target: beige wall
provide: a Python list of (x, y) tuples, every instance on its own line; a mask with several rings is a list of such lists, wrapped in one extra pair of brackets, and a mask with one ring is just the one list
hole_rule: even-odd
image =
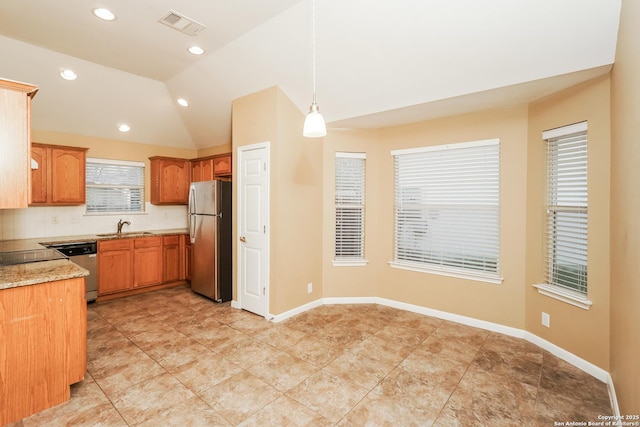
[[(274, 87), (236, 100), (233, 104), (233, 142), (234, 162), (237, 163), (238, 147), (270, 141), (270, 216), (269, 313), (276, 315), (317, 299), (322, 295), (322, 270), (321, 266), (322, 248), (322, 139), (308, 139), (301, 136), (304, 116), (278, 88)], [(313, 283), (314, 293), (307, 294), (307, 283)], [(237, 291), (237, 278), (234, 276), (234, 296)], [(234, 171), (239, 171), (234, 163)]]
[[(324, 257), (325, 296), (376, 296), (524, 329), (525, 247), (525, 213), (526, 157), (527, 131), (527, 107), (517, 108), (487, 111), (365, 132), (330, 132), (325, 150), (325, 186)], [(499, 138), (501, 142), (501, 271), (504, 281), (500, 285), (391, 268), (387, 263), (393, 260), (394, 195), (392, 150), (479, 140)], [(334, 228), (333, 198), (334, 194), (334, 151), (363, 151), (367, 153), (366, 167), (367, 171), (365, 257), (370, 261), (366, 267), (332, 267)]]
[(154, 156), (163, 156), (189, 159), (197, 156), (196, 150), (182, 149), (178, 148), (105, 139), (94, 137), (66, 133), (34, 130), (32, 133), (32, 141), (47, 144), (62, 145), (89, 148), (86, 156), (91, 157), (119, 160), (137, 161), (145, 163), (145, 200), (150, 201), (150, 163), (148, 158)]
[[(368, 297), (377, 295), (378, 276), (382, 267), (386, 267), (386, 261), (378, 248), (384, 243), (379, 242), (380, 208), (378, 163), (380, 163), (379, 132), (375, 130), (330, 130), (323, 144), (324, 169), (323, 236), (323, 297)], [(365, 169), (365, 257), (368, 261), (367, 266), (347, 266), (333, 267), (332, 262), (334, 257), (335, 217), (335, 152), (354, 152), (366, 154)], [(387, 156), (382, 157), (387, 160)]]
[[(609, 370), (609, 318), (610, 292), (609, 288), (610, 214), (609, 200), (610, 194), (610, 78), (606, 75), (558, 93), (530, 105), (529, 116), (528, 184), (527, 233), (527, 268), (526, 329), (605, 370)], [(530, 285), (543, 282), (543, 241), (545, 214), (545, 144), (542, 139), (542, 131), (586, 120), (588, 121), (588, 226), (588, 298), (594, 303), (588, 311), (540, 294)], [(552, 327), (546, 328), (541, 325), (541, 312), (550, 313)]]
[(640, 214), (640, 104), (640, 55), (637, 47), (640, 36), (640, 2), (633, 0), (623, 0), (615, 64), (611, 73), (612, 99), (612, 163), (611, 198), (612, 202), (611, 285), (611, 372), (616, 390), (621, 414), (640, 414)]
[[(554, 95), (531, 105), (497, 110), (484, 111), (373, 131), (331, 131), (325, 139), (323, 270), (325, 297), (381, 297), (531, 331), (541, 337), (604, 369), (609, 367), (608, 341), (609, 337), (609, 179), (610, 169), (609, 76), (604, 76)], [(500, 269), (504, 282), (500, 285), (391, 268), (387, 263), (393, 259), (393, 169), (391, 150), (486, 139), (499, 138), (501, 143), (501, 246)], [(542, 265), (544, 224), (545, 146), (541, 136), (543, 130), (589, 120), (589, 196), (590, 200), (589, 267), (589, 297), (595, 304), (587, 311), (538, 294), (533, 284), (542, 282), (543, 269)], [(358, 151), (367, 153), (365, 258), (369, 261), (367, 267), (332, 267), (335, 212), (333, 205), (335, 151)], [(551, 328), (541, 327), (541, 311), (551, 314)]]
[(226, 153), (231, 152), (231, 143), (219, 145), (197, 150), (197, 157), (203, 157)]

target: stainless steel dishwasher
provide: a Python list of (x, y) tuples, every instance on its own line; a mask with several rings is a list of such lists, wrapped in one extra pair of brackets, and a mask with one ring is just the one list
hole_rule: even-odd
[(69, 258), (72, 262), (89, 271), (89, 276), (85, 276), (86, 292), (86, 299), (88, 302), (96, 300), (97, 296), (97, 241), (82, 242), (59, 243), (53, 244), (48, 244), (47, 247), (55, 249), (59, 251)]

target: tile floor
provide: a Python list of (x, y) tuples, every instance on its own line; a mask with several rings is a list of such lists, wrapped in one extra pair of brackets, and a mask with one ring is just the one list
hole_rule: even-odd
[(606, 385), (526, 341), (379, 305), (325, 305), (277, 324), (224, 304), (217, 304), (195, 294), (183, 286), (108, 302), (91, 304), (88, 311), (88, 373), (84, 381), (72, 386), (72, 400), (17, 422), (12, 427), (55, 426), (371, 426), (553, 426), (555, 421), (588, 421), (612, 413)]

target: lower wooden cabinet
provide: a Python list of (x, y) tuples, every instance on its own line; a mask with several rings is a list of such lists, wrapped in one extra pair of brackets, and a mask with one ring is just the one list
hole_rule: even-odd
[(191, 261), (185, 258), (185, 241), (189, 241), (184, 235), (177, 234), (173, 235), (126, 238), (98, 241), (98, 297), (123, 292), (184, 280), (190, 269), (186, 268), (186, 263)]
[(118, 239), (116, 240), (106, 240), (98, 242), (98, 296), (133, 289), (133, 245), (134, 239)]
[(0, 290), (0, 425), (5, 425), (64, 402), (70, 398), (70, 385), (82, 380), (86, 372), (87, 360), (87, 319), (84, 278), (75, 278)]
[(181, 242), (180, 235), (171, 235), (167, 236), (163, 236), (163, 282), (170, 282), (184, 279), (182, 263), (183, 263), (182, 257)]
[(183, 266), (184, 264), (184, 271), (183, 275), (185, 280), (190, 281), (191, 279), (191, 266), (192, 250), (191, 241), (189, 235), (181, 235), (182, 239), (184, 243), (183, 245), (184, 249), (184, 255), (183, 257), (184, 261)]
[(138, 238), (134, 239), (134, 250), (133, 254), (134, 272), (134, 288), (156, 285), (162, 283), (163, 274), (162, 267), (162, 236), (154, 236), (150, 237)]

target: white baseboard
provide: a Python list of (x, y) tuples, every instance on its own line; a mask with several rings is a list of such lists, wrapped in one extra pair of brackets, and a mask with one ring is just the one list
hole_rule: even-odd
[(550, 342), (530, 332), (523, 330), (473, 318), (415, 305), (388, 299), (376, 297), (337, 297), (335, 298), (322, 298), (275, 316), (270, 316), (272, 321), (279, 322), (322, 305), (343, 304), (377, 304), (412, 312), (462, 324), (523, 339), (534, 344), (601, 381), (607, 384), (612, 407), (615, 415), (619, 415), (619, 409), (612, 379), (609, 373), (601, 368)]

